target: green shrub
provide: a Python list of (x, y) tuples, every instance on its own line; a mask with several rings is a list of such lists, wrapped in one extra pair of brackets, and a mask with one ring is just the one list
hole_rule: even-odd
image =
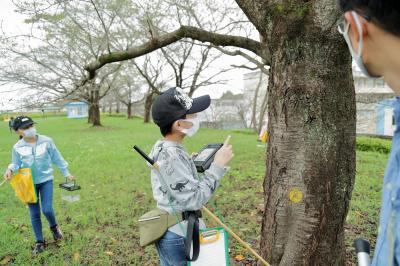
[(386, 154), (390, 153), (391, 145), (391, 140), (381, 139), (377, 138), (363, 137), (357, 137), (356, 149), (359, 151), (365, 151), (376, 152)]

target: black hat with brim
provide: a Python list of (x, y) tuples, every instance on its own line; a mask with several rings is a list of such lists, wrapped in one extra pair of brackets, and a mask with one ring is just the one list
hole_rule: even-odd
[(29, 117), (25, 116), (19, 116), (15, 118), (12, 123), (12, 128), (16, 131), (21, 128), (25, 128), (34, 124), (36, 123)]
[(187, 111), (187, 114), (192, 114), (200, 112), (205, 110), (210, 106), (211, 100), (209, 95), (204, 95), (193, 99), (192, 107)]
[(154, 121), (159, 127), (163, 127), (176, 121), (182, 118), (187, 114), (192, 114), (197, 113), (203, 111), (209, 107), (211, 102), (210, 96), (206, 95), (191, 99), (182, 89), (178, 87), (169, 89), (157, 97), (154, 102), (152, 108), (152, 116)]

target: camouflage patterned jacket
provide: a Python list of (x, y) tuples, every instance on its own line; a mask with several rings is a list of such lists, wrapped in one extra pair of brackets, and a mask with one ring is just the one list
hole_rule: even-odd
[(212, 196), (219, 184), (220, 180), (227, 170), (212, 164), (206, 172), (200, 176), (197, 172), (193, 161), (184, 147), (180, 144), (172, 141), (160, 140), (154, 146), (149, 156), (158, 162), (160, 168), (160, 172), (154, 169), (151, 170), (151, 180), (154, 199), (157, 201), (157, 207), (173, 214), (168, 198), (168, 192), (172, 197), (171, 204), (173, 205), (176, 212), (181, 212), (189, 210), (199, 210)]

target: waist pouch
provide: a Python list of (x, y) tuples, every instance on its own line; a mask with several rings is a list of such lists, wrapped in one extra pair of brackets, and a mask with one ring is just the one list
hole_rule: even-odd
[(139, 223), (140, 247), (141, 245), (143, 247), (154, 243), (164, 235), (168, 228), (182, 221), (182, 213), (173, 214), (169, 214), (167, 211), (156, 208), (148, 212), (141, 216), (138, 221)]

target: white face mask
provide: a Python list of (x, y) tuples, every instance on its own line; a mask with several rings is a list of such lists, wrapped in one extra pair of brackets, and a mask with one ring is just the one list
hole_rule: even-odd
[(185, 121), (191, 123), (192, 123), (192, 127), (187, 129), (186, 128), (181, 130), (181, 132), (190, 137), (191, 137), (199, 130), (200, 126), (200, 120), (196, 117), (197, 118), (188, 119), (184, 119), (180, 121)]
[(35, 137), (37, 132), (35, 127), (31, 127), (31, 128), (24, 130), (23, 133), (24, 137), (30, 138)]
[(348, 33), (350, 25), (349, 22), (345, 22), (341, 25), (338, 26), (338, 30), (343, 36), (349, 48), (351, 54), (354, 60), (364, 75), (370, 78), (375, 77), (377, 77), (370, 74), (362, 60), (363, 38), (363, 32), (361, 23), (356, 12), (355, 11), (351, 11), (351, 13), (355, 21), (359, 35), (359, 41), (357, 53), (353, 47), (349, 36)]

